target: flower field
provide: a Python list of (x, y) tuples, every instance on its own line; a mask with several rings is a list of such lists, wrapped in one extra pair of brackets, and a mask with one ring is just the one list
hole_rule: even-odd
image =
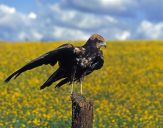
[[(121, 42), (112, 41), (107, 43), (107, 48), (103, 49), (105, 61), (104, 67), (100, 70), (93, 73), (84, 79), (83, 88), (83, 92), (86, 97), (94, 101), (94, 128), (159, 128), (163, 127), (163, 52), (163, 41), (133, 41)], [(48, 51), (58, 47), (62, 43), (13, 43), (15, 44), (1, 42), (0, 45), (0, 128), (32, 128), (30, 127), (39, 128), (71, 128), (71, 112), (70, 85), (65, 85), (58, 89), (54, 89), (55, 82), (52, 86), (40, 91), (39, 88), (46, 79), (53, 73), (57, 66), (53, 67), (49, 65), (43, 66), (26, 72), (19, 76), (16, 80), (12, 80), (8, 83), (4, 84), (3, 80), (9, 75), (16, 70), (31, 60)], [(75, 92), (80, 92), (80, 88), (77, 83), (74, 87)], [(80, 45), (84, 42), (74, 42), (74, 45)]]

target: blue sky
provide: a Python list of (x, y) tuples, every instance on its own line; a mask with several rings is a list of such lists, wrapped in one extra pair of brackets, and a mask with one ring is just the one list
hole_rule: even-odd
[(91, 34), (95, 33), (99, 33), (107, 39), (113, 40), (144, 39), (163, 39), (163, 0), (86, 0), (88, 1), (80, 0), (25, 0), (27, 1), (19, 0), (0, 0), (0, 40), (15, 41), (37, 41), (41, 40), (45, 41), (58, 40), (84, 40), (88, 38)]
[(37, 6), (36, 1), (34, 0), (0, 0), (0, 4), (2, 4), (7, 5), (7, 6), (16, 8), (16, 10), (24, 13), (27, 13), (31, 11), (38, 11), (36, 10)]

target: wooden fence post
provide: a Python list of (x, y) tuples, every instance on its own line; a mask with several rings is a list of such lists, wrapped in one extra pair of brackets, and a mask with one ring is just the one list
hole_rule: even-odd
[(72, 103), (72, 128), (93, 128), (93, 102), (91, 101), (86, 101), (86, 98), (83, 96), (79, 94), (74, 93), (71, 95)]

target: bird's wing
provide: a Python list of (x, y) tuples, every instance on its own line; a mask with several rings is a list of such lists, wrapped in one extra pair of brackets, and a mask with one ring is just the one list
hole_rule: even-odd
[(104, 63), (104, 59), (102, 51), (100, 50), (96, 56), (92, 63), (89, 67), (85, 68), (85, 70), (83, 75), (86, 76), (84, 75), (89, 75), (91, 73), (95, 70), (96, 70), (100, 69), (103, 65)]
[(22, 72), (24, 72), (28, 70), (30, 70), (34, 68), (42, 65), (44, 64), (48, 65), (47, 64), (53, 65), (52, 66), (56, 64), (58, 60), (58, 59), (64, 50), (73, 48), (73, 45), (69, 44), (65, 44), (63, 45), (62, 45), (56, 49), (46, 53), (35, 59), (28, 63), (24, 66), (9, 76), (5, 81), (6, 82), (8, 82), (11, 78), (15, 76), (15, 78), (19, 76)]
[(104, 59), (102, 51), (100, 50), (97, 55), (91, 66), (92, 71), (93, 70), (97, 70), (99, 69), (103, 66), (104, 62)]

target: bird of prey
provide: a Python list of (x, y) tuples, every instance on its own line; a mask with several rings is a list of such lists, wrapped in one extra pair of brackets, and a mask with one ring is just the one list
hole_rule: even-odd
[(71, 93), (73, 93), (73, 83), (75, 82), (79, 82), (81, 87), (80, 91), (82, 95), (82, 81), (85, 76), (91, 73), (95, 70), (99, 69), (103, 66), (104, 62), (103, 54), (101, 50), (99, 49), (102, 47), (106, 47), (106, 44), (104, 39), (101, 35), (97, 34), (93, 34), (86, 42), (83, 46), (74, 46), (71, 44), (65, 44), (53, 50), (46, 53), (35, 59), (31, 61), (21, 68), (19, 69), (8, 77), (5, 81), (5, 82), (9, 82), (12, 77), (16, 78), (22, 73), (28, 70), (35, 68), (44, 64), (46, 65), (49, 64), (53, 66), (58, 62), (59, 67), (58, 68), (48, 79), (40, 88), (40, 89), (44, 89), (44, 88), (49, 86), (54, 82), (55, 82), (59, 80), (61, 81), (54, 87), (56, 88), (60, 87), (65, 84), (68, 83), (72, 85), (71, 89)]

